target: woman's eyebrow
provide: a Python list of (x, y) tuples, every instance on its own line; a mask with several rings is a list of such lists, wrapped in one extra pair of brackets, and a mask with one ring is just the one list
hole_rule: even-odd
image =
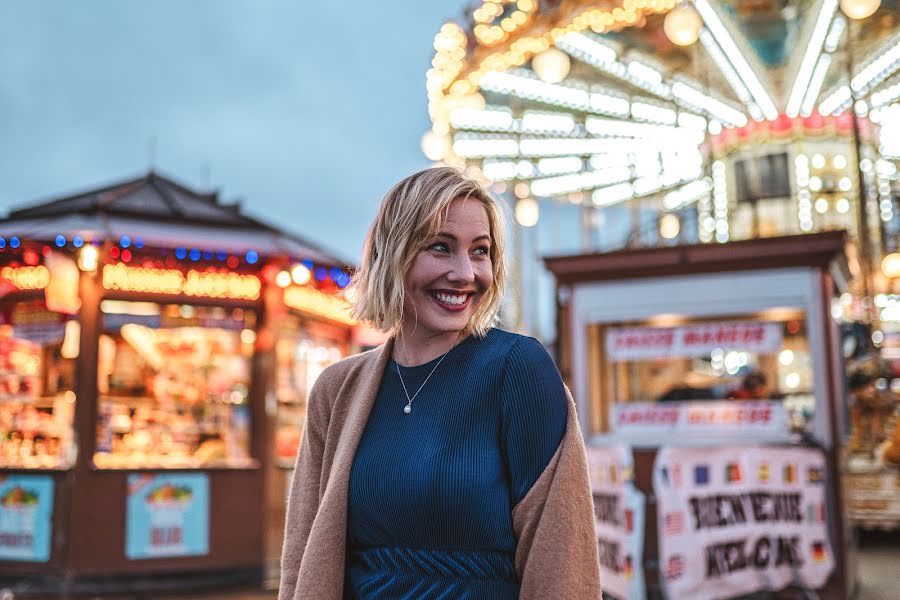
[[(450, 240), (457, 241), (458, 238), (454, 235), (450, 233), (446, 232), (438, 232), (434, 237), (446, 238)], [(486, 241), (490, 242), (491, 240), (489, 235), (485, 234), (477, 237), (472, 240), (472, 244), (473, 243), (481, 241)]]

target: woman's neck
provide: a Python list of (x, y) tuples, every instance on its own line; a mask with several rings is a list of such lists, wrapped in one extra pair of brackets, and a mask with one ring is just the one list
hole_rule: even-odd
[(393, 358), (402, 366), (418, 366), (429, 362), (448, 352), (466, 336), (461, 332), (448, 332), (426, 335), (421, 333), (401, 331), (395, 338), (393, 350)]

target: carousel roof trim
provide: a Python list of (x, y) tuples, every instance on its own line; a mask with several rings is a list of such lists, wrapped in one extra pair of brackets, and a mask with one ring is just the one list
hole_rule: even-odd
[(352, 264), (335, 254), (299, 236), (282, 230), (241, 212), (239, 203), (224, 204), (219, 201), (219, 191), (199, 192), (151, 170), (146, 175), (55, 199), (12, 209), (7, 217), (0, 220), (0, 236), (16, 235), (39, 240), (52, 240), (58, 234), (82, 235), (85, 239), (96, 238), (117, 239), (123, 235), (140, 235), (148, 246), (167, 247), (190, 244), (232, 252), (238, 252), (252, 249), (264, 255), (285, 254), (312, 259), (323, 264), (340, 265)]

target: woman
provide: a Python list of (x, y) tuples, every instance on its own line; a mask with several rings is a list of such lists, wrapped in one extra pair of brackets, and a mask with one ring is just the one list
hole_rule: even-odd
[(323, 371), (309, 397), (307, 424), (290, 490), (279, 599), (398, 598), (600, 598), (599, 571), (592, 504), (583, 443), (572, 403), (549, 356), (535, 340), (494, 329), (505, 284), (501, 210), (478, 183), (449, 167), (422, 170), (400, 182), (386, 195), (367, 238), (362, 264), (354, 282), (356, 316), (393, 335), (383, 347), (347, 359)]

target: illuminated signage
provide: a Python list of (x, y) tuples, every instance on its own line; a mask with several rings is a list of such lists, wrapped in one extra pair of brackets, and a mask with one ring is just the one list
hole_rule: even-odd
[(297, 286), (290, 286), (284, 290), (284, 302), (286, 306), (305, 312), (320, 316), (347, 325), (354, 325), (358, 322), (350, 315), (350, 305), (342, 298), (326, 294), (312, 288)]
[(22, 290), (31, 289), (42, 289), (48, 286), (50, 278), (49, 270), (43, 265), (38, 266), (4, 267), (0, 271), (0, 276), (17, 288)]
[(120, 263), (115, 265), (105, 265), (102, 278), (104, 289), (155, 294), (182, 295), (199, 297), (256, 300), (260, 297), (261, 281), (254, 275), (244, 275), (232, 273), (203, 272), (192, 270), (185, 274), (178, 270), (137, 267), (130, 267)]

